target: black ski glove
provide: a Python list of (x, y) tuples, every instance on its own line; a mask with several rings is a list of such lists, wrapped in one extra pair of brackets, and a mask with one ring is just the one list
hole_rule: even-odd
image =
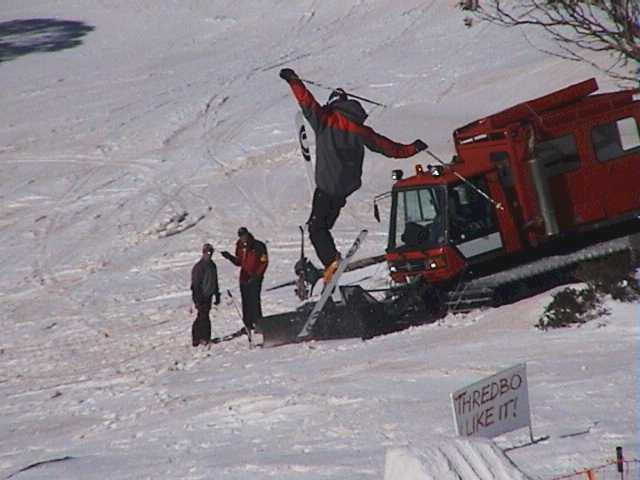
[(232, 262), (234, 262), (234, 258), (233, 256), (230, 252), (226, 251), (222, 251), (221, 254), (224, 258)]
[(287, 82), (298, 78), (298, 76), (293, 69), (287, 68), (283, 68), (285, 69), (281, 69), (279, 75), (283, 80), (287, 81)]
[(414, 147), (416, 148), (417, 152), (420, 152), (425, 150), (428, 149), (428, 145), (424, 142), (422, 140), (418, 139), (413, 142)]
[(221, 301), (221, 297), (219, 292), (216, 292), (215, 295), (215, 300), (214, 305), (219, 305)]

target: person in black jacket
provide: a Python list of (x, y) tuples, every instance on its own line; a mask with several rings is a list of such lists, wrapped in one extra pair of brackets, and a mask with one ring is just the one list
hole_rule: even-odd
[(341, 210), (346, 204), (347, 197), (360, 188), (365, 146), (370, 150), (394, 158), (408, 158), (427, 148), (423, 141), (417, 140), (410, 144), (399, 144), (379, 134), (364, 124), (368, 114), (359, 102), (350, 98), (341, 88), (332, 92), (327, 105), (321, 106), (292, 69), (286, 68), (280, 71), (280, 77), (288, 83), (304, 114), (315, 132), (316, 138), (316, 158), (315, 177), (316, 187), (313, 198), (311, 215), (308, 221), (309, 235), (318, 257), (325, 267), (325, 282), (329, 281), (336, 269), (340, 258), (330, 231), (336, 222)]
[(215, 295), (215, 305), (220, 305), (220, 296), (217, 272), (217, 267), (211, 258), (214, 251), (213, 245), (205, 243), (202, 248), (202, 258), (193, 266), (191, 274), (191, 284), (192, 298), (197, 311), (197, 315), (192, 327), (192, 345), (195, 347), (199, 345), (205, 345), (209, 343), (211, 339), (211, 333), (210, 312), (212, 305), (212, 300)]

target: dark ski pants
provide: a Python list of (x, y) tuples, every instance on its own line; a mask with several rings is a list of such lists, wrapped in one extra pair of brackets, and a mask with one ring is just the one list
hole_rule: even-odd
[(336, 223), (341, 210), (346, 204), (346, 199), (342, 197), (334, 197), (329, 195), (316, 187), (313, 199), (311, 215), (307, 223), (309, 230), (309, 236), (318, 257), (325, 267), (329, 265), (335, 260), (338, 253), (335, 243), (330, 231)]
[(211, 331), (210, 312), (212, 305), (211, 299), (207, 302), (200, 302), (195, 304), (197, 311), (197, 315), (192, 327), (192, 345), (197, 346), (200, 342), (202, 340), (209, 342), (211, 338)]
[(261, 298), (262, 278), (254, 278), (247, 282), (240, 284), (241, 297), (242, 301), (242, 306), (243, 322), (247, 330), (253, 330), (256, 322), (262, 318)]

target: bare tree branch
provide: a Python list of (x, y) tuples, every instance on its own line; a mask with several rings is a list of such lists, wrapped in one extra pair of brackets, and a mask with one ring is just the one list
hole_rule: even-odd
[[(474, 12), (480, 19), (506, 27), (534, 27), (543, 30), (559, 48), (558, 52), (537, 48), (542, 51), (560, 58), (587, 63), (599, 69), (619, 81), (629, 82), (640, 85), (640, 0), (521, 0), (517, 1), (491, 0), (482, 0)], [(587, 52), (606, 52), (612, 57), (612, 65), (604, 66), (586, 58)]]

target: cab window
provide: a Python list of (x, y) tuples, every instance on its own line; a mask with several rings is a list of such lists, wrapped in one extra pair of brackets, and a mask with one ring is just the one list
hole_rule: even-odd
[(545, 170), (547, 178), (553, 176), (568, 172), (579, 167), (580, 163), (580, 159), (575, 138), (573, 135), (566, 135), (535, 144), (535, 154), (540, 160)]
[(394, 213), (395, 220), (393, 246), (423, 246), (428, 247), (441, 246), (444, 241), (444, 229), (443, 214), (445, 199), (445, 188), (441, 186), (425, 186), (420, 188), (399, 191), (395, 194)]
[(628, 117), (623, 119), (594, 127), (592, 131), (592, 140), (598, 161), (604, 162), (616, 159), (631, 153), (640, 152), (640, 129), (636, 120), (632, 117)]
[[(492, 205), (468, 184), (464, 182), (450, 188), (448, 194), (449, 237), (454, 245), (487, 236), (497, 231), (496, 223)], [(484, 179), (479, 178), (472, 181), (473, 186), (487, 193), (488, 189)]]

